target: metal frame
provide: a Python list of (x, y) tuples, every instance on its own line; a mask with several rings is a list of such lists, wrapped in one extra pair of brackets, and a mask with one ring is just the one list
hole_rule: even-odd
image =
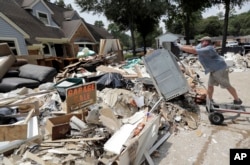
[[(224, 121), (224, 119), (223, 113), (236, 113), (236, 115), (232, 116), (230, 116), (226, 118), (225, 119), (237, 119), (235, 118), (240, 117), (241, 114), (250, 114), (250, 111), (247, 111), (248, 108), (250, 108), (250, 106), (246, 105), (239, 105), (227, 103), (217, 103), (211, 102), (207, 97), (206, 104), (206, 110), (208, 111), (209, 115), (209, 119), (212, 124), (213, 122), (210, 117), (213, 115), (219, 115), (216, 117), (222, 116)], [(219, 122), (218, 125), (221, 124), (222, 124), (223, 120), (222, 122)]]

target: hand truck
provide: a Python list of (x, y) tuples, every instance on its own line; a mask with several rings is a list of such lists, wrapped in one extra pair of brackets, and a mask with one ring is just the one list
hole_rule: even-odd
[(250, 106), (242, 105), (233, 104), (225, 103), (216, 103), (207, 98), (206, 103), (206, 109), (209, 114), (209, 116), (208, 117), (210, 122), (215, 125), (221, 125), (223, 122), (225, 118), (224, 119), (223, 113), (236, 113), (236, 115), (228, 117), (227, 119), (234, 119), (238, 117), (242, 114), (250, 114), (250, 111), (247, 111), (248, 108), (250, 108)]

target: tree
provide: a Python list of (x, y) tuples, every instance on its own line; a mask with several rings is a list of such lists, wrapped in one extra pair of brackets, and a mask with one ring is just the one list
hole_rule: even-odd
[(73, 10), (72, 6), (73, 5), (70, 4), (66, 5), (66, 9)]
[[(64, 0), (57, 0), (53, 3), (63, 8), (70, 9), (68, 10), (73, 10), (72, 6), (70, 5), (72, 4), (65, 5)], [(49, 2), (50, 2), (50, 0), (46, 0)]]
[[(144, 54), (145, 52), (145, 47), (148, 47), (157, 48), (156, 42), (155, 38), (160, 35), (163, 34), (163, 30), (162, 27), (155, 27), (155, 29), (147, 35), (145, 39), (147, 41), (144, 41), (144, 40), (140, 34), (138, 33), (137, 32), (135, 36), (136, 42), (136, 44), (142, 47), (143, 45), (144, 47)], [(147, 44), (144, 44), (145, 43)]]
[(165, 14), (166, 7), (165, 5), (167, 4), (161, 4), (159, 0), (154, 0), (156, 1), (150, 1), (150, 3), (146, 1), (140, 5), (140, 9), (137, 13), (136, 17), (135, 18), (137, 32), (141, 35), (142, 39), (144, 48), (144, 54), (146, 54), (147, 39), (147, 35), (148, 36), (157, 30), (158, 25), (159, 27), (159, 22), (162, 15)]
[(122, 44), (124, 49), (132, 48), (131, 47), (131, 40), (130, 36), (119, 30), (119, 28), (117, 24), (113, 23), (112, 23), (108, 25), (108, 29), (107, 29), (109, 33), (111, 33), (114, 38), (116, 38), (120, 40), (121, 44)]
[(213, 5), (223, 4), (225, 9), (224, 18), (223, 32), (222, 47), (222, 54), (224, 54), (225, 50), (226, 43), (228, 32), (228, 25), (230, 10), (234, 9), (234, 7), (239, 6), (237, 7), (241, 7), (244, 3), (250, 1), (248, 0), (210, 0)]
[(230, 17), (229, 21), (228, 30), (228, 35), (239, 36), (247, 35), (250, 34), (250, 11), (248, 12), (237, 15), (234, 15)]
[(222, 30), (221, 30), (223, 26), (222, 25), (221, 21), (220, 21), (218, 16), (212, 16), (210, 17), (209, 17), (200, 21), (199, 26), (199, 32), (201, 35), (202, 33), (204, 37), (206, 35), (211, 36), (218, 36), (222, 35)]
[(96, 21), (95, 20), (94, 25), (98, 27), (104, 28), (104, 24), (103, 21), (99, 20), (100, 21)]
[(56, 0), (55, 3), (57, 5), (61, 7), (65, 8), (66, 6), (64, 2), (64, 0)]
[(224, 19), (224, 15), (223, 12), (219, 12), (217, 15), (220, 20), (223, 20)]
[(187, 44), (189, 44), (190, 37), (191, 21), (193, 24), (196, 20), (197, 22), (197, 14), (204, 10), (206, 8), (211, 6), (211, 4), (209, 1), (205, 0), (198, 0), (200, 1), (194, 0), (167, 0), (168, 5), (167, 12), (167, 20), (164, 22), (167, 22), (167, 26), (169, 26), (177, 20), (181, 20), (182, 24), (184, 28), (184, 34), (186, 38)]
[[(165, 1), (159, 0), (124, 0), (101, 0), (103, 1), (95, 0), (75, 0), (75, 2), (82, 8), (81, 12), (88, 11), (93, 11), (94, 14), (102, 13), (106, 16), (108, 20), (112, 21), (117, 24), (120, 30), (125, 31), (130, 30), (132, 41), (133, 53), (135, 56), (135, 46), (136, 48), (135, 41), (134, 32), (137, 30), (138, 26), (137, 27), (138, 22), (143, 22), (142, 19), (147, 18), (148, 21), (150, 17), (150, 21), (158, 19), (165, 13), (164, 5), (165, 6), (166, 5)], [(149, 24), (154, 24), (157, 22), (146, 22)], [(164, 12), (158, 12), (162, 10), (163, 8)], [(156, 7), (158, 7), (158, 11), (157, 9)], [(155, 17), (154, 19), (152, 18)], [(141, 34), (141, 29), (140, 32)]]

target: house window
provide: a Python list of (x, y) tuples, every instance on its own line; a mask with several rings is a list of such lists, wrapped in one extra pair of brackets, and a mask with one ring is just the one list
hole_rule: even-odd
[(37, 15), (38, 13), (38, 17), (45, 25), (49, 25), (49, 22), (48, 15), (45, 13), (38, 12)]
[(18, 55), (17, 51), (17, 47), (14, 41), (10, 40), (0, 40), (0, 43), (7, 43), (9, 46), (13, 53), (13, 54)]

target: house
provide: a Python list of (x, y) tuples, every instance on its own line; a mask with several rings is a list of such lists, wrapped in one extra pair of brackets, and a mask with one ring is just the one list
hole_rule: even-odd
[(174, 55), (178, 57), (180, 56), (180, 52), (179, 48), (175, 47), (173, 43), (179, 41), (177, 42), (183, 43), (184, 41), (184, 36), (178, 34), (174, 34), (170, 32), (167, 32), (161, 35), (156, 38), (156, 48), (158, 49), (165, 48), (171, 51)]
[(174, 34), (170, 32), (167, 32), (157, 37), (156, 38), (156, 48), (160, 48), (164, 47), (164, 43), (174, 42), (178, 40), (182, 41), (184, 38), (184, 36), (178, 34)]
[(41, 55), (45, 57), (75, 57), (81, 48), (86, 47), (98, 53), (100, 39), (114, 38), (106, 30), (87, 23), (79, 15), (76, 11), (63, 8), (44, 0), (0, 0), (0, 43), (7, 42), (14, 54), (18, 56), (35, 55)]

